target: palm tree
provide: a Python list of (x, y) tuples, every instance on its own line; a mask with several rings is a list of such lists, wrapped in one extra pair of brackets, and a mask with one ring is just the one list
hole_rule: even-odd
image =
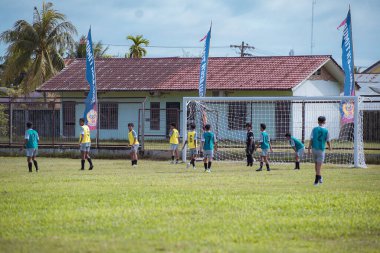
[(16, 77), (23, 71), (26, 75), (22, 83), (25, 93), (33, 90), (54, 75), (64, 67), (64, 63), (61, 52), (65, 51), (65, 49), (70, 48), (74, 45), (74, 41), (71, 35), (77, 33), (76, 29), (71, 22), (66, 20), (66, 16), (53, 9), (53, 4), (49, 2), (43, 3), (41, 12), (34, 6), (34, 12), (33, 23), (31, 24), (24, 20), (18, 20), (12, 29), (6, 31), (0, 34), (0, 41), (9, 44), (6, 55), (6, 66), (4, 72), (4, 78), (11, 82)]
[[(69, 57), (74, 58), (85, 58), (86, 56), (86, 38), (83, 34), (80, 38), (80, 41), (75, 43), (74, 49), (69, 52)], [(97, 58), (101, 58), (108, 57), (108, 55), (106, 55), (106, 51), (109, 49), (108, 45), (105, 49), (101, 41), (98, 42), (93, 44), (94, 57)]]
[[(129, 49), (129, 57), (132, 58), (141, 58), (147, 54), (147, 53), (146, 49), (141, 46), (142, 45), (148, 46), (149, 44), (149, 40), (143, 38), (143, 35), (139, 35), (135, 36), (130, 35), (126, 37), (128, 38), (127, 39), (132, 41), (133, 43)], [(128, 57), (127, 53), (126, 56), (127, 57)]]

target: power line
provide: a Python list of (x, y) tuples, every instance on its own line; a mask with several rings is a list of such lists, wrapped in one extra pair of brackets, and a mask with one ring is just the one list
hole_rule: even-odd
[[(277, 56), (281, 55), (281, 54), (266, 50), (257, 48), (252, 46), (249, 46), (249, 44), (242, 42), (242, 44), (240, 45), (232, 45), (228, 46), (228, 45), (225, 46), (221, 45), (215, 46), (211, 46), (211, 49), (221, 49), (234, 48), (238, 48), (240, 51), (240, 56), (242, 48), (244, 50), (243, 54), (245, 54), (242, 56), (252, 56), (254, 55), (245, 51), (250, 50), (256, 49), (255, 50), (256, 54), (263, 55), (277, 55)], [(142, 47), (147, 48), (151, 48), (182, 49), (203, 49), (203, 46), (191, 46), (187, 45), (181, 46), (174, 46), (156, 45), (152, 45), (146, 46), (142, 45)], [(120, 47), (129, 47), (132, 45), (130, 44), (119, 44), (105, 43), (101, 42), (103, 46)]]
[[(202, 46), (168, 46), (154, 45), (150, 45), (148, 46), (142, 45), (142, 47), (151, 48), (172, 48), (176, 49), (187, 48), (198, 48), (200, 49), (204, 47)], [(113, 44), (101, 43), (106, 46), (129, 47), (132, 45), (128, 44)], [(211, 46), (211, 48), (229, 48), (229, 46)]]

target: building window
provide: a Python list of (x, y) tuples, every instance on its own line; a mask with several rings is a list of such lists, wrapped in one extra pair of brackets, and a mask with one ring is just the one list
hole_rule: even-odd
[(247, 104), (245, 103), (238, 102), (234, 102), (232, 103), (228, 103), (228, 128), (231, 130), (243, 130), (245, 127), (247, 112)]
[(215, 97), (219, 97), (219, 91), (212, 91), (212, 96)]
[(160, 102), (151, 102), (150, 105), (150, 130), (160, 130)]
[(100, 103), (100, 128), (103, 129), (118, 129), (118, 104), (116, 103)]

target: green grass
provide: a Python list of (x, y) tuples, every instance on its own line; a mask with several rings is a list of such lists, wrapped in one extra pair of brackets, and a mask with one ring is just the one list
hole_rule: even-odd
[(79, 171), (80, 160), (38, 158), (41, 169), (39, 173), (27, 173), (25, 158), (0, 158), (0, 252), (276, 252), (380, 252), (380, 166), (371, 166), (367, 169), (352, 169), (329, 165), (324, 166), (323, 173), (325, 180), (323, 185), (316, 187), (312, 186), (314, 175), (312, 165), (303, 165), (301, 171), (294, 171), (289, 167), (274, 164), (271, 172), (255, 172), (241, 164), (214, 162), (212, 174), (203, 173), (198, 163), (198, 170), (185, 170), (183, 165), (170, 165), (166, 162), (140, 161), (139, 168), (131, 169), (129, 161), (117, 160), (94, 160), (95, 171)]

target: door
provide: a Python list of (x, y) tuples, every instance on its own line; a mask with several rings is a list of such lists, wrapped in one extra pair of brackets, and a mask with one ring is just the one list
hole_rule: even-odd
[(169, 135), (170, 123), (174, 122), (175, 123), (177, 127), (175, 128), (180, 129), (180, 102), (167, 102), (166, 105), (166, 135)]
[(275, 119), (276, 129), (275, 127), (276, 133), (276, 140), (286, 140), (285, 134), (289, 132), (290, 128), (290, 118), (291, 114), (290, 107), (291, 103), (288, 101), (278, 101), (280, 102), (276, 102), (275, 111)]
[(75, 123), (76, 125), (75, 118), (75, 102), (63, 102), (62, 110), (63, 112), (63, 135), (66, 137), (75, 137)]

